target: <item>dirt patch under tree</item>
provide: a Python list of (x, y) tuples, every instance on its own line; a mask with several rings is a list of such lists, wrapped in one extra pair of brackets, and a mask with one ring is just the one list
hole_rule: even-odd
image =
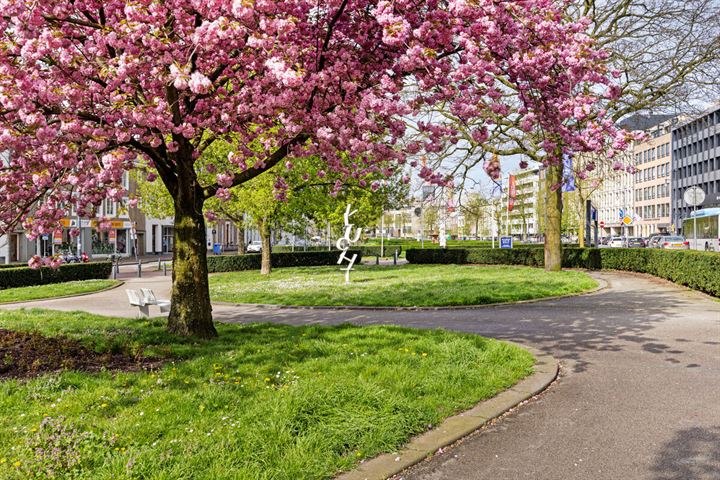
[(46, 373), (70, 370), (90, 372), (95, 372), (103, 370), (120, 371), (135, 371), (158, 368), (162, 363), (156, 359), (137, 357), (122, 353), (97, 353), (84, 346), (78, 341), (64, 337), (47, 337), (38, 333), (30, 332), (17, 332), (4, 329), (0, 329), (0, 379), (9, 378), (31, 378)]

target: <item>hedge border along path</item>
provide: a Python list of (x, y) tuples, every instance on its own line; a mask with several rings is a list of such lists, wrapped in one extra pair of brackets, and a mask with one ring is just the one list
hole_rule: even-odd
[[(720, 254), (711, 252), (689, 251), (669, 251), (660, 249), (564, 248), (562, 254), (562, 265), (566, 268), (581, 268), (593, 270), (607, 269), (649, 274), (708, 294), (715, 297), (720, 297)], [(408, 249), (405, 255), (409, 263), (422, 264), (501, 264), (540, 267), (544, 266), (544, 253), (543, 249), (527, 248), (514, 249), (451, 249), (447, 250), (431, 249)]]
[(0, 269), (0, 289), (15, 288), (83, 280), (108, 279), (112, 270), (112, 262), (91, 262), (89, 263), (65, 264), (56, 269), (52, 269), (45, 267), (37, 269), (32, 269), (28, 267), (8, 268)]
[[(271, 253), (271, 264), (273, 268), (319, 266), (328, 266), (337, 265), (340, 251), (301, 251), (300, 252), (276, 253)], [(246, 254), (242, 255), (233, 255), (209, 256), (207, 260), (209, 273), (231, 272), (249, 270), (259, 270), (261, 267), (261, 254)], [(356, 264), (360, 264), (362, 257), (362, 251), (353, 249), (347, 252), (346, 256), (352, 258), (352, 255), (357, 254)], [(343, 265), (347, 265), (346, 261)]]

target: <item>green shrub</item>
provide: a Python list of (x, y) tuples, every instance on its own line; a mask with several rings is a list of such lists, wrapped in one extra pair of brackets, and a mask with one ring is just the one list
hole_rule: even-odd
[[(361, 251), (363, 257), (380, 256), (392, 256), (397, 249), (399, 255), (402, 251), (402, 245), (384, 245), (385, 254), (381, 254), (381, 249), (379, 245), (361, 245), (359, 246), (353, 246), (352, 249)], [(317, 246), (307, 247), (307, 251), (304, 247), (295, 247), (294, 252), (293, 251), (291, 246), (283, 245), (272, 246), (272, 253), (294, 253), (313, 252), (335, 252), (336, 255), (339, 255), (339, 251), (333, 246), (332, 250), (328, 250), (326, 246)]]
[[(314, 252), (323, 251), (327, 252), (328, 250), (327, 246), (315, 246), (301, 247), (297, 246), (293, 247), (289, 245), (274, 245), (272, 248), (272, 253), (299, 253), (307, 251), (308, 252)], [(335, 250), (334, 245), (331, 250)]]
[[(291, 253), (271, 253), (271, 265), (275, 268), (307, 266), (323, 266), (336, 265), (339, 258), (340, 251), (299, 251)], [(209, 273), (227, 272), (236, 271), (261, 269), (261, 254), (251, 254), (228, 256), (214, 256), (208, 257), (208, 269)], [(359, 250), (348, 250), (347, 256), (352, 257), (353, 254), (357, 254), (356, 264), (360, 262), (362, 258), (362, 252)]]
[[(688, 251), (670, 251), (658, 249), (593, 248), (563, 247), (562, 261), (563, 267), (570, 268), (603, 269), (619, 270), (650, 274), (715, 296), (720, 298), (720, 255), (710, 252)], [(540, 267), (544, 265), (544, 254), (543, 249), (522, 247), (511, 249), (411, 249), (406, 252), (407, 262), (421, 264), (498, 264), (521, 265)]]
[(443, 249), (431, 248), (429, 249), (410, 249), (406, 250), (406, 259), (409, 263), (424, 264), (460, 264), (471, 263), (468, 258), (469, 249)]
[(411, 263), (454, 264), (503, 264), (537, 266), (542, 265), (543, 250), (533, 247), (520, 247), (515, 249), (472, 248), (464, 249), (457, 248), (439, 249), (411, 249), (406, 251), (406, 259)]
[(32, 269), (28, 267), (6, 268), (0, 270), (0, 289), (14, 288), (64, 282), (73, 281), (97, 279), (107, 279), (110, 275), (112, 268), (111, 262), (93, 262), (89, 263), (79, 263), (62, 265), (57, 269), (52, 269), (44, 267), (39, 269)]

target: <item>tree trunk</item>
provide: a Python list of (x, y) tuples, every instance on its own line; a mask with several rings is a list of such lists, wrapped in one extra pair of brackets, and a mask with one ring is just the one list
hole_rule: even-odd
[(217, 337), (217, 333), (213, 323), (209, 289), (207, 261), (206, 232), (203, 210), (204, 199), (201, 191), (191, 170), (178, 168), (178, 187), (175, 201), (174, 243), (171, 306), (168, 322), (169, 331), (180, 335), (207, 338)]
[[(562, 164), (549, 166), (546, 171), (545, 193), (546, 197), (545, 214), (547, 219), (545, 227), (544, 262), (546, 271), (557, 271), (561, 270), (562, 254), (561, 231), (562, 223), (562, 209), (563, 209), (561, 184), (562, 180)], [(553, 186), (558, 187), (553, 190)]]
[(245, 227), (239, 227), (238, 230), (238, 254), (245, 254), (246, 252), (245, 235)]
[(261, 252), (261, 275), (267, 275), (271, 273), (271, 231), (267, 223), (264, 221), (259, 223), (258, 228), (262, 243)]
[(586, 245), (586, 240), (585, 236), (586, 230), (586, 217), (587, 213), (585, 207), (586, 202), (583, 198), (582, 195), (578, 194), (578, 198), (580, 202), (580, 226), (578, 234), (579, 246), (580, 248), (584, 248)]

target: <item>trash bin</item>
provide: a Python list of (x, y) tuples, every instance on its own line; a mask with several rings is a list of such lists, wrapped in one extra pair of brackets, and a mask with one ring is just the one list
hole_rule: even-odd
[(215, 243), (213, 246), (213, 253), (216, 255), (220, 255), (222, 252), (222, 247), (220, 243)]

